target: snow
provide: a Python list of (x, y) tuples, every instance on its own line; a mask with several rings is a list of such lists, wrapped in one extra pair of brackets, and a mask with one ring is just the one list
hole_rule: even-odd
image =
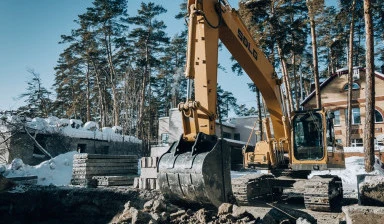
[(344, 152), (355, 152), (364, 153), (364, 147), (343, 147)]
[(73, 160), (74, 155), (78, 152), (72, 151), (58, 156), (51, 159), (43, 162), (35, 166), (25, 165), (21, 159), (14, 159), (11, 163), (7, 165), (5, 170), (3, 174), (6, 177), (15, 177), (34, 176), (38, 176), (38, 185), (42, 185), (46, 186), (48, 185), (63, 186), (69, 185), (72, 176)]
[[(5, 169), (1, 167), (0, 172), (6, 177), (38, 176), (38, 185), (48, 185), (65, 186), (70, 184), (72, 174), (73, 162), (73, 157), (78, 152), (72, 151), (58, 156), (43, 162), (41, 164), (34, 166), (30, 166), (23, 163), (21, 159), (14, 159), (11, 164), (6, 165)], [(355, 194), (357, 194), (357, 179), (356, 175), (363, 174), (367, 174), (364, 169), (364, 158), (362, 157), (355, 156), (346, 158), (346, 169), (337, 169), (321, 171), (314, 171), (308, 176), (311, 177), (314, 175), (325, 175), (329, 174), (341, 177), (343, 184), (344, 192)], [(244, 172), (236, 171), (231, 171), (231, 178), (236, 178), (248, 174), (260, 173), (260, 171), (248, 171)], [(381, 162), (377, 158), (375, 165), (375, 171), (369, 174), (374, 174), (384, 176), (384, 171), (381, 167)]]
[[(362, 174), (366, 174), (364, 167), (364, 157), (353, 156), (355, 157), (347, 157), (345, 161), (346, 169), (336, 169), (320, 171), (312, 171), (308, 178), (310, 178), (315, 175), (335, 175), (339, 176), (342, 180), (344, 192), (348, 195), (346, 196), (357, 197), (357, 175)], [(244, 171), (246, 172), (238, 171), (231, 171), (231, 179), (240, 177), (244, 175), (250, 174), (263, 173), (260, 171)], [(368, 174), (379, 175), (384, 176), (384, 170), (381, 166), (380, 160), (376, 157), (375, 170)], [(355, 147), (353, 150), (351, 146), (349, 151), (356, 152), (360, 151), (362, 147)]]
[[(342, 180), (343, 186), (344, 191), (348, 193), (349, 192), (356, 192), (357, 195), (357, 175), (362, 174), (367, 174), (367, 172), (365, 172), (364, 165), (364, 157), (352, 156), (354, 157), (347, 157), (345, 160), (346, 169), (338, 169), (319, 171), (312, 171), (312, 173), (308, 176), (311, 177), (314, 175), (326, 175), (328, 174), (335, 175), (339, 176)], [(375, 170), (368, 174), (380, 175), (384, 175), (384, 171), (380, 166), (379, 159), (375, 164)]]
[[(142, 141), (133, 136), (122, 135), (123, 128), (119, 126), (109, 127), (105, 127), (100, 130), (98, 123), (93, 121), (89, 121), (84, 124), (81, 120), (71, 119), (60, 119), (56, 117), (52, 116), (47, 118), (41, 118), (37, 117), (32, 119), (26, 119), (26, 126), (32, 129), (36, 130), (40, 133), (53, 134), (62, 134), (69, 137), (78, 138), (93, 139), (109, 141), (116, 142), (127, 142), (140, 143)], [(22, 118), (17, 116), (11, 115), (5, 115), (5, 118), (8, 123), (16, 124), (22, 122)], [(7, 132), (9, 127), (0, 124), (0, 132)]]

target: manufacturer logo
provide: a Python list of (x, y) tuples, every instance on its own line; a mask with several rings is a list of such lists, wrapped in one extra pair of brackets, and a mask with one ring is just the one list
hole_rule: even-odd
[(240, 29), (238, 29), (238, 36), (240, 40), (243, 44), (248, 50), (251, 55), (252, 55), (255, 60), (257, 60), (258, 56), (257, 52), (252, 46), (251, 48), (251, 44), (248, 40), (244, 35)]

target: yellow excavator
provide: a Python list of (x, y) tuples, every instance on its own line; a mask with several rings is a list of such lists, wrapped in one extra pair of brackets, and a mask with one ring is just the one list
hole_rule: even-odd
[[(180, 103), (178, 107), (182, 114), (183, 134), (158, 161), (158, 179), (161, 191), (169, 200), (218, 206), (224, 202), (236, 202), (240, 204), (252, 204), (253, 201), (265, 196), (281, 193), (282, 189), (289, 188), (296, 182), (296, 178), (286, 178), (287, 174), (308, 174), (312, 170), (322, 170), (334, 168), (345, 168), (343, 148), (335, 142), (332, 119), (332, 113), (327, 113), (322, 110), (295, 111), (290, 118), (285, 114), (280, 86), (281, 82), (274, 71), (273, 66), (255, 44), (249, 32), (237, 13), (226, 0), (189, 0), (187, 5), (189, 14), (186, 77), (188, 81), (186, 102)], [(258, 142), (253, 150), (244, 150), (244, 167), (263, 169), (267, 174), (246, 175), (240, 178), (231, 180), (230, 167), (230, 149), (225, 140), (215, 135), (217, 95), (218, 42), (219, 38), (241, 66), (263, 95), (269, 116), (263, 120), (266, 139)], [(342, 185), (340, 177), (328, 175), (314, 177), (305, 181), (304, 203), (308, 209), (330, 211), (334, 205), (342, 196)], [(192, 80), (194, 85), (194, 99), (192, 99)]]

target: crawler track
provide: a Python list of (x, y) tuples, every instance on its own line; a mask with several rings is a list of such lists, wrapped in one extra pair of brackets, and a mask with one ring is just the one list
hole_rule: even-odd
[[(281, 189), (289, 188), (293, 187), (293, 183), (299, 180), (295, 179), (276, 178), (270, 174), (249, 174), (232, 180), (232, 188), (233, 194), (239, 206), (240, 205), (251, 205), (256, 203), (261, 200), (270, 200), (279, 195)], [(330, 175), (324, 175), (322, 176), (315, 176), (311, 179), (305, 180), (304, 201), (306, 208), (315, 211), (337, 211), (339, 208), (343, 193), (341, 180), (339, 177)]]
[(269, 174), (249, 174), (232, 180), (232, 189), (233, 193), (238, 205), (250, 205), (254, 203), (258, 198), (270, 196), (273, 194), (273, 188), (272, 188), (274, 176)]
[(334, 211), (339, 209), (341, 199), (343, 194), (342, 183), (341, 179), (339, 177), (331, 175), (325, 175), (321, 176), (315, 176), (308, 180), (305, 185), (305, 191), (304, 196), (305, 208), (316, 211)]

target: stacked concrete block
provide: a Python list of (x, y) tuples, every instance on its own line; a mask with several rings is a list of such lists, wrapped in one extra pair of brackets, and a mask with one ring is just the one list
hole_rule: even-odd
[(134, 182), (134, 186), (135, 188), (152, 190), (155, 189), (159, 189), (159, 185), (157, 179), (157, 169), (158, 157), (142, 157), (140, 161), (141, 167), (141, 173), (140, 177), (135, 178)]
[(99, 185), (104, 186), (124, 186), (132, 184), (134, 177), (137, 176), (138, 169), (137, 162), (137, 156), (133, 155), (112, 155), (92, 154), (82, 153), (74, 155), (73, 168), (72, 178), (71, 183), (74, 185), (78, 185), (95, 186)]
[(94, 176), (91, 178), (97, 181), (97, 186), (126, 186), (133, 185), (134, 179), (138, 175), (127, 175), (123, 176)]

